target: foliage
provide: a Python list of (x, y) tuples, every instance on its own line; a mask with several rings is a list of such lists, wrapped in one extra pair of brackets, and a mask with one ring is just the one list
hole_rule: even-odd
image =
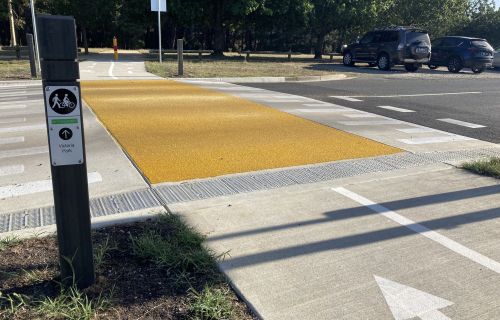
[[(496, 46), (500, 46), (500, 11), (495, 9), (493, 0), (423, 0), (419, 1), (401, 0), (168, 0), (168, 14), (163, 14), (162, 26), (165, 48), (174, 47), (176, 38), (185, 38), (187, 49), (213, 49), (219, 56), (223, 51), (258, 50), (300, 51), (307, 52), (314, 48), (318, 57), (322, 52), (339, 49), (342, 44), (350, 42), (375, 26), (396, 25), (413, 25), (428, 29), (432, 38), (452, 33), (486, 38)], [(150, 11), (148, 0), (36, 0), (37, 12), (42, 13), (72, 15), (76, 17), (80, 45), (94, 47), (110, 47), (113, 35), (118, 36), (120, 48), (154, 48), (158, 46), (157, 14)], [(13, 0), (15, 23), (21, 43), (25, 43), (25, 34), (31, 31), (31, 18), (28, 0)], [(7, 45), (10, 39), (7, 11), (7, 0), (0, 0), (0, 44)]]

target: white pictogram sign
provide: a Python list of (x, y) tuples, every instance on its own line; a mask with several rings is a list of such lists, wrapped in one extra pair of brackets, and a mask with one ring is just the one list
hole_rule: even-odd
[(45, 86), (45, 101), (49, 138), (50, 153), (52, 165), (56, 166), (75, 165), (82, 164), (84, 160), (83, 151), (82, 125), (81, 118), (81, 106), (79, 100), (79, 88), (76, 86)]

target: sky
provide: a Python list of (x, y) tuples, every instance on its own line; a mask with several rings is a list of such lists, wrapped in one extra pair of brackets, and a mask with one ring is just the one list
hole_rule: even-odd
[(495, 0), (495, 1), (497, 8), (500, 7), (500, 0)]

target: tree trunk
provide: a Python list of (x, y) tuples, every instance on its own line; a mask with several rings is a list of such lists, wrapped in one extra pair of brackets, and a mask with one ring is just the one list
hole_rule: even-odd
[(225, 44), (225, 40), (224, 27), (223, 25), (224, 21), (223, 17), (224, 13), (224, 0), (215, 0), (215, 5), (214, 38), (214, 56), (223, 56)]
[(13, 47), (17, 46), (17, 41), (15, 25), (13, 10), (12, 5), (12, 0), (7, 0), (8, 4), (8, 11), (10, 30), (11, 39), (10, 41), (10, 45)]
[(87, 30), (86, 26), (83, 26), (83, 43), (85, 50), (85, 55), (87, 55), (89, 54), (89, 50), (87, 34)]
[(324, 47), (325, 37), (327, 35), (323, 34), (319, 34), (317, 37), (317, 39), (315, 47), (315, 52), (314, 59), (322, 59), (322, 56)]

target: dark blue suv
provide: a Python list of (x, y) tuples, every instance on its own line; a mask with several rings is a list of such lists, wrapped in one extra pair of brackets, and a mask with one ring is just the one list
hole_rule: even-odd
[(432, 52), (430, 61), (428, 65), (430, 69), (435, 69), (441, 66), (446, 66), (450, 72), (456, 73), (460, 72), (463, 68), (471, 68), (474, 73), (480, 73), (492, 66), (494, 55), (494, 50), (491, 46), (485, 39), (465, 37), (448, 36), (434, 40), (432, 44)]

